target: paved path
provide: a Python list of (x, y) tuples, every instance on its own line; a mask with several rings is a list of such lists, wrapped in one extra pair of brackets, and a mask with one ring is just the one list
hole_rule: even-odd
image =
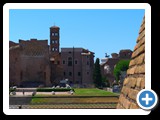
[[(24, 95), (23, 94), (23, 92), (16, 92), (16, 95), (12, 95), (11, 93), (11, 96), (28, 96), (32, 96), (32, 93), (34, 92), (24, 92)], [(70, 95), (70, 93), (68, 92), (55, 92), (55, 95)], [(37, 96), (38, 94), (45, 95), (52, 95), (52, 92), (36, 92)]]
[[(23, 105), (22, 104), (21, 109), (115, 109), (117, 104), (110, 104), (106, 103), (104, 104), (63, 104), (47, 105)], [(19, 109), (20, 105), (10, 105), (9, 108), (12, 109)]]

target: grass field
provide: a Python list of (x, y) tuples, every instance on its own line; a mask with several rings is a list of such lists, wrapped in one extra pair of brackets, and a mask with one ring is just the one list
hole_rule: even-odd
[(76, 103), (103, 103), (118, 102), (118, 98), (116, 97), (96, 97), (88, 98), (84, 98), (78, 97), (80, 98), (32, 98), (31, 104), (58, 104), (62, 103), (60, 104), (73, 103), (71, 104)]
[(75, 90), (75, 94), (73, 95), (82, 96), (118, 96), (116, 95), (118, 94), (114, 93), (107, 91), (99, 89), (93, 88), (92, 89), (90, 88), (91, 89), (85, 88), (75, 88), (77, 89), (73, 89)]
[[(82, 88), (78, 88), (74, 89), (75, 91), (76, 92), (72, 95), (63, 95), (67, 97), (64, 98), (59, 96), (64, 96), (62, 95), (47, 95), (50, 96), (54, 96), (52, 97), (48, 97), (45, 95), (38, 95), (33, 97), (31, 101), (31, 104), (48, 104), (65, 103), (100, 103), (113, 102), (117, 102), (118, 100), (118, 98), (113, 96), (117, 96), (117, 94), (103, 90), (94, 88), (90, 89), (84, 88), (86, 89)], [(60, 97), (55, 97), (58, 96)], [(109, 96), (111, 97), (106, 97)], [(86, 95), (86, 99), (85, 97)], [(90, 96), (92, 97), (89, 97)], [(99, 96), (101, 97), (98, 97)]]

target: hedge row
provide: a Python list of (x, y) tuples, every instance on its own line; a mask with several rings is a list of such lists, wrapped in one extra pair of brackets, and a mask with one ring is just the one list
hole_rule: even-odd
[(73, 90), (74, 92), (74, 89), (72, 88), (37, 88), (37, 90), (35, 91), (40, 92), (53, 92), (51, 91), (58, 92), (63, 92)]

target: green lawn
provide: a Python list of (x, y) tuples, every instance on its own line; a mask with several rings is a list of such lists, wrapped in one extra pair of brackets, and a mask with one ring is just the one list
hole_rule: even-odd
[[(118, 98), (113, 96), (118, 96), (118, 94), (103, 90), (94, 88), (76, 88), (74, 89), (75, 93), (72, 95), (41, 95), (42, 94), (36, 95), (34, 96), (31, 101), (31, 104), (35, 104), (39, 103), (37, 104), (53, 103), (54, 104), (59, 103), (63, 104), (61, 103), (99, 103), (114, 102), (118, 102)], [(64, 98), (59, 96), (67, 96)], [(74, 99), (74, 96), (78, 96), (80, 97), (75, 97)], [(82, 97), (84, 96), (88, 96), (88, 97), (84, 98), (86, 97)], [(46, 97), (48, 96), (53, 96), (51, 97)], [(111, 97), (106, 97), (106, 96), (110, 96)], [(91, 97), (90, 98), (89, 96), (93, 96)], [(40, 96), (41, 96), (43, 97), (41, 98)], [(55, 97), (58, 96), (60, 97)], [(100, 96), (102, 97), (99, 97)]]
[(118, 94), (107, 91), (99, 89), (93, 88), (75, 88), (77, 89), (73, 89), (75, 90), (75, 94), (73, 95), (82, 96), (118, 96), (116, 95)]
[(31, 104), (62, 104), (73, 103), (71, 104), (76, 103), (103, 103), (114, 102), (118, 102), (118, 98), (116, 97), (96, 97), (82, 98), (83, 97), (75, 98), (70, 98), (72, 97), (64, 98), (54, 98), (56, 97), (50, 98), (35, 98), (37, 97), (33, 98), (32, 97)]

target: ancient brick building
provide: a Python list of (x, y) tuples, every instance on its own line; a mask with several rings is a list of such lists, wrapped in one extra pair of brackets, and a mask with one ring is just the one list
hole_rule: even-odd
[(114, 68), (117, 63), (121, 60), (129, 60), (131, 59), (132, 51), (128, 49), (122, 49), (124, 50), (120, 50), (119, 53), (120, 54), (114, 53), (110, 54), (112, 55), (112, 58), (107, 58), (101, 59), (102, 63), (101, 64), (101, 70), (102, 76), (106, 76), (109, 81), (110, 85), (112, 85), (113, 81), (114, 83), (115, 78), (113, 74)]
[[(10, 65), (10, 72), (9, 70), (10, 76), (9, 74), (10, 79), (10, 83), (14, 84), (14, 83), (19, 86), (36, 86), (41, 84), (45, 85), (49, 85), (50, 83), (50, 71), (49, 56), (49, 52), (47, 40), (40, 40), (32, 39), (30, 40), (25, 41), (23, 40), (19, 40), (19, 44), (17, 46), (16, 44), (11, 47), (10, 48), (10, 61), (9, 59)], [(11, 41), (10, 43), (12, 43)]]
[(39, 40), (35, 39), (27, 40), (19, 40), (19, 43), (15, 43), (11, 41), (10, 40), (9, 49), (9, 74), (10, 86), (15, 85), (25, 87), (36, 87), (40, 85), (49, 86), (53, 85), (57, 85), (62, 79), (68, 79), (70, 84), (77, 84), (87, 86), (91, 84), (93, 84), (92, 75), (94, 60), (94, 53), (88, 50), (81, 48), (61, 48), (61, 53), (60, 50), (60, 28), (56, 26), (52, 26), (51, 28), (50, 26), (50, 45), (48, 45), (48, 40)]
[(137, 41), (137, 43), (134, 49), (134, 51), (132, 55), (132, 60), (130, 61), (129, 68), (127, 71), (127, 77), (124, 81), (122, 90), (119, 98), (119, 102), (117, 106), (118, 109), (136, 109), (140, 107), (137, 105), (136, 98), (139, 91), (145, 88), (145, 19), (144, 17), (140, 28), (139, 35)]

